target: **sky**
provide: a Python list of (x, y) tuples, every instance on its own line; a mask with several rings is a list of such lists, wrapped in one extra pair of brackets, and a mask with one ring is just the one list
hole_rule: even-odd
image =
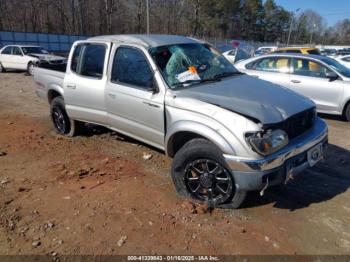
[(300, 14), (304, 10), (308, 9), (312, 9), (318, 13), (325, 18), (328, 25), (331, 26), (335, 24), (339, 20), (347, 18), (350, 19), (350, 0), (274, 0), (278, 5), (283, 6), (286, 10), (291, 11), (295, 11), (296, 9), (301, 8), (299, 12)]

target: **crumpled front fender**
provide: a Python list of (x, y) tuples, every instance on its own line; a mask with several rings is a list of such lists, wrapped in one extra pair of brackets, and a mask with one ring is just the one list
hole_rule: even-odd
[(169, 128), (165, 138), (165, 142), (166, 154), (171, 157), (174, 155), (173, 140), (175, 136), (181, 132), (189, 132), (194, 133), (207, 139), (213, 143), (219, 148), (220, 148), (223, 154), (230, 154), (235, 155), (235, 152), (226, 139), (222, 136), (215, 130), (210, 127), (200, 123), (192, 121), (187, 120), (183, 121), (178, 121), (172, 124)]

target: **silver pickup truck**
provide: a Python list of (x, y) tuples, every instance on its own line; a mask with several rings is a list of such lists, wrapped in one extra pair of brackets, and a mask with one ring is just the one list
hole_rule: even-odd
[(307, 168), (316, 164), (322, 157), (327, 140), (328, 130), (324, 121), (317, 117), (314, 102), (287, 89), (238, 72), (216, 49), (206, 43), (188, 37), (165, 35), (120, 35), (95, 37), (74, 43), (69, 56), (67, 67), (56, 70), (38, 67), (34, 71), (34, 77), (37, 84), (37, 94), (50, 104), (52, 121), (57, 132), (62, 135), (73, 136), (83, 127), (83, 123), (93, 123), (104, 126), (163, 150), (170, 157), (174, 158), (171, 173), (176, 189), (181, 195), (214, 206), (225, 206), (237, 209), (245, 198), (248, 191), (260, 190), (262, 194), (267, 187), (287, 181)]

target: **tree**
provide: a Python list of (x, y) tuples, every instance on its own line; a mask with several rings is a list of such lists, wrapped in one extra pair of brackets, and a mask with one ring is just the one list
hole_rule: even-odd
[(270, 42), (283, 41), (287, 32), (288, 31), (291, 19), (291, 14), (282, 8), (275, 4), (274, 0), (267, 0), (264, 5), (263, 31), (263, 40), (266, 42)]
[(336, 23), (332, 29), (334, 33), (336, 38), (334, 41), (338, 44), (349, 44), (350, 42), (350, 21), (349, 19), (345, 19)]
[[(270, 42), (286, 42), (288, 34), (290, 22), (293, 14), (278, 6), (274, 0), (149, 0), (150, 6), (150, 33), (191, 35), (201, 38), (239, 39)], [(70, 34), (99, 35), (103, 34), (146, 33), (146, 11), (145, 0), (11, 0), (0, 0), (0, 30)], [(346, 19), (341, 21), (332, 27), (327, 27), (324, 18), (312, 10), (306, 10), (294, 18), (291, 42), (301, 44), (312, 42), (346, 44), (350, 44), (349, 29), (350, 20)]]

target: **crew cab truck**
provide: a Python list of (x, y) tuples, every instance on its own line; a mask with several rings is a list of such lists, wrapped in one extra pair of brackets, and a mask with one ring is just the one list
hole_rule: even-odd
[(129, 136), (162, 150), (173, 159), (171, 172), (173, 181), (177, 190), (182, 196), (189, 197), (196, 201), (204, 202), (211, 206), (225, 206), (237, 209), (242, 203), (248, 191), (258, 190), (262, 193), (269, 186), (285, 182), (305, 169), (316, 164), (322, 157), (327, 140), (328, 130), (324, 121), (317, 117), (314, 102), (289, 90), (271, 83), (240, 73), (215, 48), (204, 42), (188, 37), (168, 35), (120, 35), (95, 37), (73, 43), (65, 72), (40, 67), (34, 69), (34, 78), (37, 84), (37, 94), (49, 102), (52, 121), (57, 132), (62, 135), (73, 136), (83, 127), (83, 123), (95, 123)]

